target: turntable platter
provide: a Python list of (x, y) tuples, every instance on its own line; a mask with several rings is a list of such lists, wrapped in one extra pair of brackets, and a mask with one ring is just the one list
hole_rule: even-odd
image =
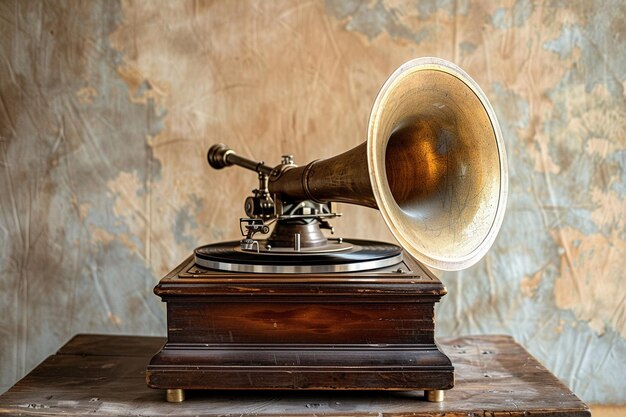
[[(402, 250), (399, 246), (387, 243), (374, 241), (350, 239), (340, 242), (336, 250), (288, 252), (284, 250), (276, 251), (271, 250), (249, 251), (240, 250), (240, 241), (234, 241), (212, 244), (200, 247), (194, 251), (195, 263), (206, 268), (225, 271), (281, 274), (282, 273), (319, 273), (342, 272), (354, 272), (375, 269), (394, 265), (402, 261)], [(260, 240), (260, 247), (265, 248), (264, 242)]]

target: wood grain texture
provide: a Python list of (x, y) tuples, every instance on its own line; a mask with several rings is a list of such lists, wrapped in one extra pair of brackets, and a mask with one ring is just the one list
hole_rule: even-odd
[(289, 343), (365, 344), (372, 343), (433, 343), (434, 331), (434, 303), (350, 303), (346, 298), (342, 304), (340, 299), (333, 303), (321, 303), (291, 302), (279, 303), (268, 301), (230, 301), (210, 299), (203, 302), (168, 302), (168, 335), (170, 341), (181, 343), (254, 343), (269, 344), (278, 342)]
[(547, 416), (590, 417), (589, 408), (509, 336), (473, 336), (441, 340), (441, 347), (452, 360), (457, 370), (456, 387), (448, 392), (444, 403), (429, 403), (423, 400), (421, 392), (378, 392), (314, 391), (308, 392), (260, 391), (193, 391), (187, 393), (187, 400), (181, 404), (165, 403), (163, 391), (149, 389), (145, 384), (144, 370), (151, 356), (164, 343), (166, 339), (131, 336), (110, 336), (78, 335), (0, 398), (0, 415), (47, 416), (63, 415), (130, 416), (184, 416), (253, 415), (276, 416), (294, 415), (341, 416), (444, 416), (452, 417), (481, 416), (498, 417)]

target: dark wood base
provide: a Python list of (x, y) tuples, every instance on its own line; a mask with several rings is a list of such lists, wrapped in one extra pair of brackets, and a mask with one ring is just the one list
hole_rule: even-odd
[(449, 359), (438, 348), (434, 340), (434, 305), (446, 292), (444, 286), (427, 270), (405, 255), (404, 261), (390, 268), (356, 273), (311, 275), (278, 275), (227, 273), (205, 269), (196, 265), (189, 259), (161, 281), (154, 290), (168, 305), (168, 341), (147, 367), (147, 382), (150, 387), (170, 390), (185, 389), (223, 390), (228, 389), (391, 390), (447, 390), (454, 386), (454, 369)]
[(172, 389), (293, 389), (416, 390), (449, 389), (453, 387), (454, 370), (449, 359), (434, 345), (384, 347), (364, 346), (258, 346), (224, 346), (182, 345), (169, 343), (152, 359), (147, 371), (148, 385), (153, 388)]

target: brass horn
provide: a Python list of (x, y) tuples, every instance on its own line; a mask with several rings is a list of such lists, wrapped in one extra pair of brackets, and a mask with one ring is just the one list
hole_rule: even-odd
[(214, 168), (235, 164), (267, 174), (269, 178), (268, 189), (270, 194), (295, 200), (330, 201), (355, 204), (378, 209), (396, 239), (414, 257), (428, 266), (443, 270), (457, 270), (469, 267), (482, 258), (493, 243), (502, 223), (508, 192), (508, 171), (504, 144), (495, 113), (488, 100), (475, 81), (456, 65), (439, 58), (421, 58), (407, 62), (395, 71), (384, 84), (377, 96), (370, 115), (367, 140), (359, 146), (332, 158), (314, 161), (304, 166), (284, 164), (271, 168), (240, 157), (222, 145), (209, 151), (209, 161)]

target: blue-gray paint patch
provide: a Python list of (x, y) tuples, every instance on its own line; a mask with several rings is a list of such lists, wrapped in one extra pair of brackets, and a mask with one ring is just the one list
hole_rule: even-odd
[(470, 0), (422, 0), (417, 2), (416, 6), (419, 14), (420, 19), (426, 20), (433, 14), (441, 10), (446, 11), (452, 19), (458, 15), (464, 16), (468, 14), (470, 6)]
[(459, 46), (461, 50), (464, 54), (468, 54), (468, 55), (472, 53), (477, 49), (477, 45), (471, 42), (466, 41), (462, 41)]
[(610, 163), (616, 163), (619, 167), (619, 179), (611, 183), (609, 189), (616, 192), (620, 198), (626, 198), (626, 150), (619, 150), (615, 152), (608, 156), (607, 161)]
[(182, 244), (191, 249), (198, 245), (195, 237), (188, 234), (188, 230), (193, 230), (199, 228), (196, 219), (199, 212), (202, 209), (203, 203), (196, 195), (192, 194), (190, 198), (192, 204), (181, 208), (176, 214), (174, 223), (172, 227), (174, 236), (177, 243)]
[(575, 48), (581, 51), (580, 58), (576, 60), (566, 74), (557, 88), (570, 88), (572, 84), (584, 84), (586, 92), (590, 92), (598, 85), (604, 85), (616, 99), (624, 101), (624, 88), (623, 83), (626, 79), (626, 9), (622, 0), (609, 0), (605, 2), (591, 2), (590, 7), (594, 8), (588, 14), (586, 24), (565, 24), (559, 37), (544, 43), (543, 47), (547, 50), (557, 53), (561, 59), (570, 58)]
[[(585, 149), (590, 140), (598, 138), (614, 139), (612, 135), (613, 127), (618, 120), (604, 124), (595, 124), (595, 128), (572, 129), (572, 119), (584, 121), (587, 114), (599, 110), (621, 109), (623, 115), (624, 101), (623, 83), (626, 77), (626, 42), (623, 36), (608, 31), (615, 20), (624, 20), (623, 7), (621, 14), (617, 6), (612, 13), (608, 4), (590, 15), (589, 24), (584, 27), (577, 24), (564, 26), (559, 37), (543, 44), (545, 49), (559, 54), (560, 59), (571, 59), (575, 49), (580, 49), (580, 57), (572, 63), (556, 86), (545, 93), (554, 105), (553, 118), (545, 122), (542, 128), (545, 136), (566, 138), (566, 140), (551, 141), (548, 147), (549, 155), (560, 168), (559, 175), (545, 175), (552, 185), (550, 194), (545, 196), (551, 200), (553, 205), (561, 208), (554, 223), (560, 226), (572, 226), (585, 234), (600, 233), (609, 236), (609, 227), (600, 227), (591, 218), (591, 212), (597, 208), (590, 200), (590, 191), (595, 188), (605, 191), (610, 186), (623, 197), (623, 180), (616, 184), (610, 180), (615, 177), (623, 178), (625, 164), (622, 152), (616, 152), (604, 158), (587, 154)], [(588, 94), (598, 86), (604, 86), (611, 96), (601, 95), (593, 101), (579, 101), (575, 95), (584, 88)], [(606, 42), (608, 38), (616, 40), (614, 53), (607, 55)], [(605, 51), (598, 48), (599, 43), (605, 43)]]
[(512, 8), (505, 8), (503, 7), (497, 8), (492, 16), (492, 24), (499, 29), (504, 30), (516, 27), (520, 27), (524, 26), (534, 10), (534, 6), (532, 0), (517, 0)]
[[(515, 92), (504, 88), (500, 83), (497, 82), (492, 84), (492, 88), (498, 99), (496, 102), (498, 107), (499, 113), (504, 115), (511, 127), (518, 128), (524, 128), (528, 126), (530, 118), (529, 117), (529, 103)], [(516, 135), (516, 132), (512, 130), (509, 134)]]
[(418, 44), (428, 36), (428, 32), (425, 28), (413, 27), (407, 26), (400, 22), (397, 11), (393, 8), (389, 8), (381, 1), (377, 1), (372, 7), (367, 3), (356, 0), (349, 1), (335, 0), (326, 0), (326, 8), (330, 11), (332, 15), (341, 20), (347, 19), (346, 30), (359, 32), (365, 34), (369, 40), (372, 40), (382, 33), (386, 33), (392, 37), (410, 40)]

